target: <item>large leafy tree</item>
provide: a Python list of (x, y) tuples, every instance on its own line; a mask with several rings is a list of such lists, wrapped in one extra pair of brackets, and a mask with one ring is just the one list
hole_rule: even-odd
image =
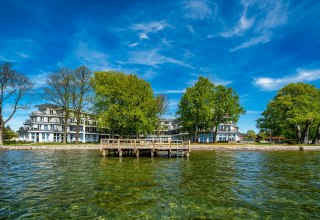
[(105, 71), (103, 72), (95, 72), (91, 82), (91, 84), (96, 94), (94, 107), (99, 116), (101, 125), (107, 128), (111, 131), (111, 137), (116, 133), (122, 135), (136, 135), (148, 133), (154, 130), (156, 123), (156, 114), (157, 110), (156, 101), (150, 84), (134, 75), (113, 71)]
[(194, 142), (198, 142), (198, 136), (200, 131), (214, 128), (215, 132), (214, 142), (217, 136), (218, 124), (229, 122), (238, 122), (239, 116), (245, 112), (239, 102), (239, 97), (233, 89), (220, 85), (216, 86), (207, 78), (200, 76), (198, 80), (193, 87), (187, 88), (186, 92), (182, 97), (179, 104), (177, 114), (179, 115), (179, 119), (184, 129), (193, 134)]
[(257, 135), (256, 134), (254, 130), (248, 130), (245, 135), (245, 137), (246, 139), (251, 141), (255, 140)]
[(161, 122), (160, 121), (163, 115), (167, 112), (169, 104), (169, 101), (166, 95), (162, 94), (157, 94), (155, 98), (156, 104), (156, 108), (157, 108), (156, 112), (157, 118), (157, 125), (158, 135), (160, 135), (161, 126)]
[(236, 123), (239, 119), (240, 115), (245, 113), (245, 110), (241, 107), (239, 97), (235, 91), (231, 88), (226, 88), (226, 87), (222, 85), (218, 85), (215, 89), (214, 98), (214, 114), (213, 121), (215, 133), (214, 137), (214, 142), (216, 142), (217, 136), (218, 127), (220, 123), (234, 122)]
[[(0, 64), (0, 145), (4, 144), (2, 140), (4, 129), (5, 129), (5, 125), (13, 116), (18, 109), (27, 109), (29, 106), (29, 104), (23, 104), (22, 102), (23, 96), (24, 98), (33, 86), (29, 79), (25, 76), (19, 73), (12, 69), (12, 65), (8, 63)], [(6, 103), (12, 103), (10, 107), (9, 113), (6, 119), (4, 119), (3, 114), (3, 105)]]
[[(260, 130), (271, 129), (274, 134), (280, 135), (280, 134), (288, 136), (289, 134), (294, 135), (298, 143), (307, 144), (309, 140), (310, 127), (318, 125), (319, 128), (320, 116), (320, 91), (312, 85), (305, 83), (291, 83), (279, 90), (276, 96), (268, 103), (267, 108), (262, 114), (261, 118), (257, 120), (257, 126)], [(315, 136), (316, 139), (319, 136)]]
[(186, 89), (186, 93), (182, 97), (179, 103), (178, 108), (177, 114), (179, 115), (179, 120), (184, 129), (188, 131), (192, 134), (194, 138), (194, 142), (197, 142), (198, 140), (199, 131), (208, 129), (213, 127), (214, 123), (213, 119), (214, 115), (215, 95), (215, 85), (207, 78), (200, 76), (198, 80), (193, 87)]

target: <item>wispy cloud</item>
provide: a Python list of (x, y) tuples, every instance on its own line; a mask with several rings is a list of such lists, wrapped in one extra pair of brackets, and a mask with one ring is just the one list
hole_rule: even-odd
[(295, 75), (287, 76), (281, 78), (277, 78), (263, 77), (254, 78), (253, 84), (257, 87), (258, 87), (262, 90), (267, 91), (272, 91), (277, 90), (289, 83), (306, 82), (308, 82), (315, 81), (320, 79), (320, 69), (314, 70), (305, 70), (299, 69)]
[(180, 89), (176, 90), (163, 90), (157, 91), (154, 93), (159, 94), (181, 94), (186, 92), (186, 89)]
[(249, 4), (244, 4), (244, 9), (239, 20), (237, 25), (229, 30), (226, 31), (219, 34), (220, 36), (228, 38), (228, 37), (239, 36), (240, 36), (253, 25), (254, 21), (254, 18), (247, 18), (247, 12)]
[(197, 81), (200, 76), (203, 76), (209, 78), (211, 82), (212, 82), (216, 85), (222, 85), (226, 86), (232, 84), (233, 81), (232, 80), (228, 80), (222, 79), (218, 76), (216, 75), (218, 74), (213, 74), (214, 71), (209, 67), (203, 67), (205, 68), (201, 68), (198, 70), (202, 73), (201, 74), (197, 73), (191, 73), (191, 78), (194, 78), (187, 81), (187, 85), (189, 86), (193, 86)]
[(156, 33), (170, 26), (165, 20), (160, 20), (162, 21), (153, 21), (142, 23), (135, 24), (130, 28), (132, 29), (139, 32), (139, 38), (142, 39), (149, 39), (149, 38), (148, 34), (152, 33)]
[(198, 19), (202, 20), (207, 18), (214, 17), (216, 13), (216, 7), (214, 4), (213, 8), (209, 3), (208, 1), (204, 0), (189, 0), (184, 3), (183, 9), (185, 13), (184, 16), (187, 18), (194, 19)]
[(139, 45), (139, 42), (135, 42), (128, 45), (130, 47), (135, 47)]
[(262, 112), (263, 111), (252, 110), (248, 110), (247, 109), (246, 114), (259, 114), (259, 116)]
[(2, 39), (0, 42), (0, 61), (9, 62), (18, 62), (23, 61), (29, 58), (37, 58), (36, 53), (38, 52), (39, 48), (38, 49), (38, 44), (32, 40), (27, 38), (20, 38), (22, 39), (17, 38), (13, 38), (11, 39)]
[(111, 69), (109, 64), (108, 61), (109, 56), (105, 53), (97, 50), (91, 47), (87, 43), (80, 40), (77, 44), (75, 50), (66, 58), (62, 64), (63, 65), (70, 67), (77, 67), (74, 65), (81, 66), (79, 65), (84, 65), (88, 67), (93, 71), (104, 70)]
[(30, 78), (33, 84), (34, 84), (34, 88), (37, 89), (44, 87), (46, 85), (46, 81), (48, 77), (48, 75), (51, 73), (47, 72), (40, 70), (39, 72), (41, 73), (34, 75), (30, 76)]
[(139, 51), (129, 52), (129, 57), (128, 61), (121, 62), (119, 63), (126, 64), (134, 64), (145, 65), (155, 67), (157, 67), (162, 64), (174, 64), (188, 68), (194, 69), (193, 68), (190, 64), (189, 64), (171, 57), (167, 57), (162, 55), (158, 52), (158, 49), (152, 49), (154, 50), (149, 50)]
[(140, 76), (146, 80), (149, 80), (153, 78), (157, 75), (157, 72), (156, 72), (152, 70), (148, 70), (146, 71)]
[(260, 36), (252, 38), (249, 40), (244, 42), (238, 46), (234, 48), (233, 48), (229, 51), (232, 52), (236, 51), (240, 49), (246, 48), (256, 45), (266, 43), (270, 41), (271, 33), (267, 32), (269, 33), (266, 33)]
[[(273, 29), (286, 23), (287, 19), (287, 7), (281, 0), (277, 1), (260, 1), (242, 0), (243, 10), (239, 19), (234, 27), (232, 27), (225, 31), (220, 33), (219, 36), (227, 38), (234, 37), (241, 37), (246, 35), (246, 40), (238, 46), (231, 49), (230, 52), (234, 52), (238, 50), (250, 47), (255, 45), (267, 43), (267, 42), (271, 41), (271, 37), (273, 32)], [(250, 9), (256, 9), (253, 11), (259, 11), (253, 15), (249, 16)]]

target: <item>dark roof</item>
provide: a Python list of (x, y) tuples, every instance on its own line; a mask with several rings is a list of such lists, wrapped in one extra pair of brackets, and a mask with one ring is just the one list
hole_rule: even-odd
[(45, 104), (38, 105), (34, 106), (40, 108), (38, 109), (45, 108), (60, 109), (62, 108), (58, 106), (53, 104), (47, 103)]

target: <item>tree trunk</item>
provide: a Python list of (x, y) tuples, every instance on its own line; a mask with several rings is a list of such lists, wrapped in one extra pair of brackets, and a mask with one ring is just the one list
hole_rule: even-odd
[(308, 144), (309, 138), (309, 132), (311, 124), (311, 121), (306, 121), (305, 127), (303, 133), (302, 140), (302, 144), (306, 144), (304, 145)]
[(320, 138), (320, 123), (318, 123), (317, 130), (313, 140), (312, 143), (313, 144), (315, 145), (319, 143), (318, 142)]
[(295, 128), (296, 129), (297, 141), (298, 145), (300, 143), (302, 143), (301, 140), (301, 129), (299, 125), (296, 125)]
[(217, 142), (217, 138), (218, 126), (215, 127), (215, 128), (213, 140), (213, 143), (216, 143)]
[(3, 120), (1, 115), (0, 118), (0, 145), (3, 145), (3, 135), (4, 125)]
[(65, 111), (64, 123), (64, 127), (63, 134), (64, 132), (63, 139), (63, 143), (66, 144), (67, 142), (67, 131), (68, 121), (67, 123), (69, 116), (69, 111), (67, 111), (69, 110)]
[(196, 124), (194, 132), (194, 143), (198, 143), (198, 132), (199, 134), (198, 130), (198, 126)]
[(76, 144), (80, 143), (79, 142), (79, 138), (80, 126), (80, 116), (78, 115), (81, 115), (77, 113), (77, 118), (76, 133)]

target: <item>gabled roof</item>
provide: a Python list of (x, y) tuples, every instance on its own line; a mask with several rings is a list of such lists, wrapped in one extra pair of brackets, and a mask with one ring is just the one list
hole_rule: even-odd
[(36, 105), (35, 107), (38, 107), (40, 109), (46, 108), (55, 109), (60, 109), (62, 108), (58, 106), (53, 104), (47, 103), (45, 104)]

